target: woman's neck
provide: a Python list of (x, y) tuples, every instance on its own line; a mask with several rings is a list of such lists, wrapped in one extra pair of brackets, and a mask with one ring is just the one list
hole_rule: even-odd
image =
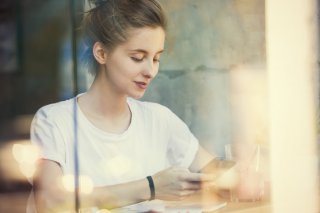
[(105, 82), (99, 82), (99, 79), (96, 79), (87, 93), (79, 97), (78, 102), (81, 110), (88, 119), (97, 127), (106, 131), (116, 133), (120, 133), (124, 131), (129, 127), (131, 119), (131, 113), (129, 107), (127, 103), (127, 95), (120, 95), (112, 90), (109, 85)]
[(124, 112), (128, 111), (127, 99), (126, 95), (115, 92), (105, 78), (100, 78), (103, 76), (99, 76), (101, 77), (96, 79), (95, 80), (87, 93), (87, 97), (90, 104), (94, 109), (94, 111), (102, 116), (115, 117), (118, 115), (120, 115)]

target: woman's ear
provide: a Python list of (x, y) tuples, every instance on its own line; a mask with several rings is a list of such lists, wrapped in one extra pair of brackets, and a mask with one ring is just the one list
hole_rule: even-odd
[(107, 59), (107, 55), (106, 50), (104, 46), (101, 42), (95, 42), (93, 46), (93, 54), (96, 60), (99, 64), (105, 64)]

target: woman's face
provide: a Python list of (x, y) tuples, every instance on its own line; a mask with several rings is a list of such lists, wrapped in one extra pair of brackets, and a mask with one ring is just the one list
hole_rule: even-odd
[(103, 65), (106, 66), (105, 73), (105, 77), (112, 90), (119, 95), (126, 95), (137, 99), (143, 96), (149, 84), (158, 72), (160, 55), (164, 48), (165, 32), (161, 27), (153, 28), (146, 27), (146, 28), (135, 29), (130, 32), (128, 41), (116, 47), (111, 53), (106, 55), (106, 63)]

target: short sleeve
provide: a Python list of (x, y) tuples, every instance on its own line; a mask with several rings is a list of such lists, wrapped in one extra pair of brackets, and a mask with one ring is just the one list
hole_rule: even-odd
[(52, 114), (51, 117), (46, 110), (42, 108), (38, 111), (33, 119), (31, 126), (31, 130), (30, 135), (32, 144), (39, 148), (39, 158), (44, 159), (51, 160), (57, 162), (63, 169), (65, 166), (65, 146), (62, 135), (55, 121), (54, 120)]
[(173, 112), (168, 109), (167, 112), (167, 122), (169, 134), (168, 150), (167, 151), (168, 158), (171, 165), (178, 166), (186, 168), (189, 168), (194, 159), (198, 149), (199, 144), (197, 139), (191, 132), (186, 124), (177, 116)]

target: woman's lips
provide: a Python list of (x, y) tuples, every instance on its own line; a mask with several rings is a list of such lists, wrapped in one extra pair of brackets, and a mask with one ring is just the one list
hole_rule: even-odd
[(146, 89), (148, 85), (147, 83), (143, 82), (135, 82), (136, 85), (141, 89)]

